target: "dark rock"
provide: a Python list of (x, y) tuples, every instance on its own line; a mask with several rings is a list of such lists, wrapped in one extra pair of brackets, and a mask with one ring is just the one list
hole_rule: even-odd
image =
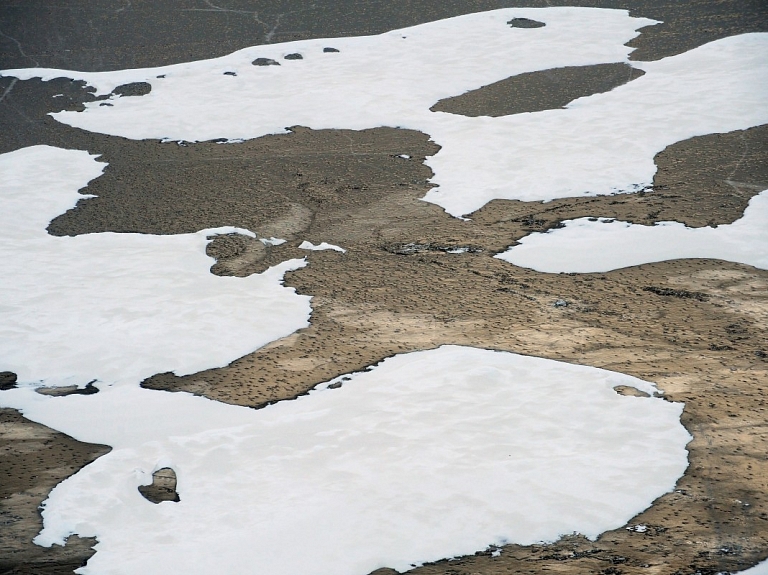
[(337, 49), (332, 47), (325, 47), (323, 50), (324, 53), (336, 53), (341, 52)]
[(237, 76), (236, 72), (228, 71), (223, 73), (224, 75), (233, 76)]
[(150, 83), (145, 82), (135, 82), (118, 86), (111, 92), (114, 94), (125, 97), (130, 96), (141, 96), (149, 94), (152, 88)]
[(279, 62), (269, 58), (256, 58), (252, 63), (252, 65), (259, 66), (263, 66), (280, 65)]
[(161, 468), (153, 473), (153, 484), (146, 486), (139, 486), (138, 489), (142, 496), (149, 501), (156, 504), (165, 501), (180, 502), (180, 497), (176, 491), (177, 479), (174, 469), (168, 468)]
[(545, 23), (526, 18), (514, 18), (506, 23), (515, 28), (537, 28), (544, 27)]
[(642, 289), (660, 296), (669, 296), (686, 299), (694, 299), (700, 301), (707, 301), (709, 295), (699, 292), (692, 292), (685, 290), (677, 290), (669, 288), (665, 288), (652, 286), (647, 286), (642, 288)]
[(292, 53), (287, 55), (283, 57), (287, 60), (299, 60), (303, 59), (303, 56), (299, 53)]
[(0, 372), (0, 390), (5, 390), (12, 389), (16, 387), (17, 378), (17, 374), (9, 371)]
[(41, 387), (34, 390), (39, 394), (58, 397), (72, 395), (89, 395), (98, 393), (99, 389), (93, 385), (93, 382), (89, 382), (84, 388), (80, 388), (75, 385), (58, 387)]

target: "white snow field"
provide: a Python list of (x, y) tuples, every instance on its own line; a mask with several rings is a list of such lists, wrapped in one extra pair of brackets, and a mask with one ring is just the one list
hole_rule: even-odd
[[(544, 201), (564, 197), (632, 192), (651, 184), (655, 172), (654, 155), (672, 143), (698, 135), (744, 129), (768, 121), (768, 34), (747, 34), (726, 38), (657, 62), (631, 62), (647, 74), (612, 91), (576, 100), (563, 109), (493, 118), (471, 118), (428, 110), (437, 101), (518, 74), (557, 67), (628, 61), (631, 49), (623, 45), (653, 20), (629, 17), (628, 11), (591, 8), (512, 9), (466, 15), (373, 36), (300, 41), (248, 48), (220, 58), (157, 68), (94, 73), (41, 69), (12, 70), (4, 73), (22, 78), (63, 76), (85, 80), (105, 94), (121, 83), (147, 81), (153, 90), (146, 96), (113, 98), (112, 108), (93, 101), (84, 112), (61, 112), (53, 115), (59, 121), (89, 130), (133, 138), (164, 138), (194, 141), (226, 138), (234, 140), (285, 132), (285, 126), (361, 129), (386, 125), (424, 131), (443, 148), (426, 162), (435, 173), (432, 181), (438, 185), (424, 197), (456, 217), (469, 214), (495, 198)], [(506, 23), (516, 16), (545, 22), (544, 28), (512, 28)], [(253, 66), (255, 58), (270, 58), (280, 65)], [(284, 59), (287, 54), (300, 54), (303, 59)], [(323, 47), (334, 47), (340, 52), (324, 53)]]
[(226, 228), (172, 236), (106, 233), (54, 238), (45, 231), (50, 220), (75, 205), (83, 196), (77, 191), (102, 173), (105, 165), (83, 151), (36, 146), (0, 155), (0, 254), (4, 279), (0, 300), (0, 366), (17, 373), (21, 383), (54, 385), (85, 384), (93, 379), (104, 383), (137, 382), (158, 372), (173, 371), (180, 375), (226, 364), (274, 340), (307, 326), (311, 309), (308, 296), (298, 296), (293, 289), (282, 286), (283, 273), (304, 266), (304, 259), (289, 260), (258, 275), (241, 278), (214, 276), (209, 270), (214, 261), (204, 253), (209, 234), (239, 232), (253, 235), (251, 231)]
[[(25, 416), (84, 441), (106, 443), (115, 449), (54, 488), (43, 510), (45, 528), (35, 541), (44, 545), (60, 543), (71, 533), (98, 537), (97, 552), (79, 574), (183, 574), (362, 575), (387, 565), (403, 572), (415, 564), (473, 552), (508, 542), (529, 544), (576, 532), (594, 538), (607, 529), (618, 528), (674, 486), (688, 464), (685, 446), (691, 437), (678, 420), (683, 406), (654, 397), (627, 397), (613, 391), (615, 385), (630, 385), (653, 395), (654, 385), (616, 372), (509, 353), (446, 345), (437, 349), (394, 356), (369, 370), (321, 384), (307, 395), (256, 410), (228, 405), (181, 393), (170, 394), (126, 385), (109, 387), (92, 396), (45, 397), (26, 387), (1, 393), (3, 404), (22, 409)], [(177, 471), (180, 502), (155, 505), (143, 499), (136, 487), (151, 482), (151, 472), (167, 465)], [(327, 386), (342, 381), (341, 389)]]
[(679, 222), (661, 222), (653, 226), (640, 225), (600, 218), (595, 221), (585, 218), (564, 221), (565, 227), (542, 233), (536, 232), (520, 239), (518, 244), (495, 256), (515, 265), (549, 273), (570, 272), (584, 273), (601, 272), (647, 263), (686, 258), (703, 258), (718, 259), (750, 265), (762, 269), (768, 269), (768, 190), (751, 198), (742, 218), (733, 223), (715, 227), (689, 228)]

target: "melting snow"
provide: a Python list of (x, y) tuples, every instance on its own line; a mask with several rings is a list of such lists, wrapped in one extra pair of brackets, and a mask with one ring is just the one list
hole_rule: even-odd
[(344, 253), (346, 252), (346, 250), (336, 245), (330, 244), (326, 242), (323, 242), (317, 245), (315, 245), (308, 241), (304, 241), (298, 246), (300, 250), (301, 249), (317, 251), (320, 250), (332, 250)]
[[(109, 387), (92, 396), (45, 397), (27, 388), (2, 392), (4, 404), (23, 409), (25, 416), (83, 440), (113, 445), (113, 450), (55, 488), (43, 510), (45, 527), (36, 542), (46, 545), (61, 543), (69, 533), (99, 537), (98, 551), (81, 573), (166, 573), (170, 564), (177, 573), (360, 575), (384, 566), (406, 571), (413, 564), (464, 554), (509, 542), (529, 544), (577, 531), (591, 537), (621, 526), (673, 486), (687, 466), (686, 444), (691, 438), (679, 421), (683, 404), (616, 394), (612, 387), (626, 384), (653, 394), (653, 384), (611, 371), (507, 353), (447, 345), (438, 349), (394, 356), (372, 369), (320, 385), (307, 396), (255, 410), (222, 404), (187, 394), (171, 394), (126, 386)], [(143, 499), (136, 487), (150, 482), (153, 470), (167, 466), (176, 471), (181, 502), (154, 505)]]
[(711, 258), (746, 264), (768, 270), (768, 189), (751, 199), (743, 217), (731, 224), (716, 227), (689, 228), (678, 222), (662, 222), (652, 226), (638, 225), (620, 221), (604, 220), (592, 221), (588, 218), (564, 221), (565, 227), (542, 233), (533, 233), (520, 239), (518, 244), (495, 256), (515, 265), (549, 273), (568, 272), (588, 273), (601, 272), (646, 263), (685, 258)]
[(264, 245), (269, 246), (276, 246), (284, 244), (287, 240), (280, 238), (271, 237), (269, 238), (260, 238), (260, 240)]

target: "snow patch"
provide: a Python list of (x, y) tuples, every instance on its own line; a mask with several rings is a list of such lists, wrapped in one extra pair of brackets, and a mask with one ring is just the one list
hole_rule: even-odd
[(308, 241), (303, 241), (298, 247), (300, 249), (317, 251), (320, 250), (332, 250), (337, 251), (342, 253), (346, 253), (346, 249), (340, 247), (326, 242), (323, 242), (317, 245), (315, 245)]
[[(0, 393), (3, 404), (23, 410), (25, 416), (84, 441), (110, 444), (114, 449), (56, 487), (43, 507), (44, 529), (35, 541), (43, 546), (62, 542), (67, 535), (98, 536), (97, 553), (80, 572), (84, 574), (164, 573), (169, 565), (184, 573), (359, 575), (387, 565), (403, 572), (418, 563), (467, 554), (506, 543), (533, 544), (578, 531), (591, 538), (622, 525), (673, 487), (686, 468), (688, 434), (679, 421), (683, 404), (616, 394), (612, 387), (626, 384), (653, 394), (652, 383), (606, 370), (502, 352), (447, 345), (438, 349), (395, 356), (368, 370), (328, 381), (304, 396), (255, 411), (181, 393), (172, 394), (128, 386), (111, 386), (92, 396), (44, 397), (27, 388)], [(136, 489), (149, 481), (152, 471), (170, 463), (177, 474), (180, 503), (152, 505)]]

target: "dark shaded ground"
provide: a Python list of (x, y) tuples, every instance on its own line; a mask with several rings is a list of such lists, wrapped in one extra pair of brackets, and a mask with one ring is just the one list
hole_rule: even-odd
[(27, 575), (51, 575), (71, 572), (82, 565), (95, 552), (91, 549), (96, 540), (71, 536), (64, 547), (43, 548), (32, 545), (31, 541), (43, 527), (38, 507), (48, 495), (51, 489), (62, 480), (111, 450), (106, 446), (81, 443), (68, 436), (23, 418), (16, 410), (0, 408), (0, 500), (0, 574)]
[(167, 467), (156, 470), (153, 474), (153, 480), (151, 484), (147, 486), (139, 486), (139, 492), (149, 501), (156, 504), (166, 501), (175, 502), (179, 502), (180, 498), (176, 490), (177, 482), (177, 477), (175, 471)]
[(533, 112), (566, 106), (570, 102), (578, 98), (608, 91), (644, 75), (643, 71), (622, 63), (614, 63), (588, 66), (566, 67), (521, 74), (456, 96), (438, 101), (430, 110), (469, 116), (490, 116), (495, 117), (527, 112)]
[(642, 36), (629, 44), (639, 49), (632, 57), (639, 60), (652, 60), (686, 51), (703, 43), (734, 34), (768, 30), (768, 5), (762, 0), (510, 0), (396, 0), (361, 2), (354, 0), (87, 0), (66, 0), (54, 3), (47, 0), (5, 0), (0, 7), (0, 69), (40, 67), (94, 71), (155, 66), (218, 56), (252, 45), (313, 38), (366, 35), (473, 12), (514, 6), (538, 7), (571, 5), (629, 9), (633, 15), (661, 20), (665, 24), (644, 30)]
[[(312, 326), (221, 368), (181, 378), (162, 373), (143, 383), (148, 388), (192, 391), (220, 401), (255, 407), (301, 394), (320, 381), (367, 366), (395, 353), (455, 343), (508, 350), (613, 369), (657, 382), (671, 400), (687, 402), (683, 422), (693, 434), (689, 469), (677, 487), (631, 523), (649, 527), (643, 532), (618, 528), (594, 542), (572, 537), (547, 546), (505, 546), (497, 558), (488, 552), (419, 568), (417, 572), (434, 574), (567, 573), (712, 573), (748, 567), (768, 553), (768, 479), (765, 389), (768, 378), (768, 273), (745, 266), (707, 260), (664, 262), (604, 274), (548, 275), (521, 269), (490, 257), (527, 233), (548, 229), (564, 219), (602, 215), (644, 224), (673, 219), (694, 226), (729, 223), (740, 217), (750, 197), (768, 186), (767, 127), (681, 141), (658, 154), (654, 189), (632, 195), (558, 200), (549, 203), (494, 201), (472, 215), (470, 223), (450, 218), (438, 207), (421, 201), (431, 174), (421, 161), (438, 149), (423, 133), (385, 128), (357, 132), (295, 128), (293, 133), (229, 145), (206, 142), (185, 147), (92, 134), (56, 123), (47, 112), (79, 108), (94, 96), (83, 85), (67, 80), (23, 82), (0, 77), (0, 153), (36, 144), (88, 150), (110, 164), (85, 192), (99, 194), (51, 222), (50, 233), (67, 235), (103, 231), (178, 233), (231, 224), (289, 239), (286, 245), (269, 248), (241, 236), (222, 236), (208, 246), (219, 275), (248, 275), (286, 258), (308, 255), (295, 248), (302, 239), (339, 244), (349, 252), (311, 252), (308, 267), (289, 275), (287, 283), (314, 297)], [(368, 34), (465, 13), (507, 6), (582, 5), (631, 8), (633, 15), (665, 20), (632, 41), (634, 60), (659, 59), (728, 35), (768, 29), (768, 4), (760, 0), (522, 2), (458, 1), (378, 2), (320, 1), (262, 2), (76, 1), (8, 0), (0, 5), (0, 68), (40, 66), (95, 70), (150, 66), (217, 56), (254, 44), (307, 38)], [(14, 479), (1, 483), (0, 573), (68, 573), (90, 557), (92, 541), (71, 538), (65, 548), (43, 549), (30, 544), (41, 524), (37, 507), (54, 485), (109, 449), (83, 444), (2, 410), (0, 475)], [(613, 85), (599, 74), (588, 80), (548, 71), (522, 87), (487, 88), (453, 99), (467, 115), (490, 115), (522, 96), (538, 109), (560, 107), (575, 94), (598, 92)], [(167, 491), (176, 478), (163, 475), (147, 493)], [(463, 255), (445, 253), (446, 246), (473, 248)]]

